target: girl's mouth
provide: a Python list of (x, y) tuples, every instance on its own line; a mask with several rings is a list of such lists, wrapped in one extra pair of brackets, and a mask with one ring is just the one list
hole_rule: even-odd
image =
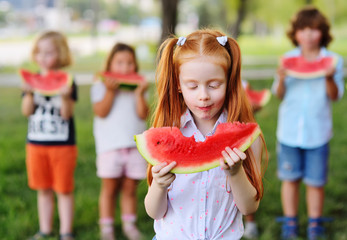
[(211, 109), (212, 105), (208, 106), (202, 107), (198, 107), (200, 110), (205, 111), (209, 111)]

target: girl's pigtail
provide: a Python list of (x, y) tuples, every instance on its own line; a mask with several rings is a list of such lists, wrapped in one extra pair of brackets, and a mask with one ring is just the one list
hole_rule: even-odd
[[(228, 38), (228, 42), (225, 47), (227, 48), (231, 57), (231, 66), (229, 74), (230, 77), (229, 82), (230, 82), (228, 91), (231, 95), (227, 104), (227, 109), (229, 114), (228, 118), (228, 122), (238, 121), (243, 122), (255, 122), (255, 121), (251, 105), (247, 97), (244, 89), (242, 85), (241, 76), (241, 52), (239, 47), (236, 41), (232, 38)], [(263, 191), (262, 174), (261, 166), (256, 163), (254, 155), (251, 148), (246, 151), (247, 159), (243, 163), (244, 168), (247, 176), (252, 185), (256, 188), (257, 193), (255, 197), (256, 201), (257, 200), (261, 199), (263, 195)], [(264, 145), (264, 139), (261, 134), (261, 138)]]
[[(153, 115), (152, 124), (153, 127), (173, 126), (179, 127), (181, 114), (182, 113), (180, 95), (178, 91), (179, 82), (178, 81), (178, 71), (173, 59), (176, 46), (177, 42), (177, 38), (170, 38), (163, 42), (159, 49), (159, 53), (157, 58), (157, 62), (158, 66), (156, 72), (157, 101), (155, 111)], [(151, 170), (153, 166), (149, 164), (147, 170), (147, 182), (150, 186), (153, 179)]]
[(169, 38), (160, 46), (159, 50), (159, 54), (157, 60), (158, 65), (156, 73), (157, 97), (157, 104), (153, 120), (153, 127), (174, 126), (179, 127), (180, 123), (181, 112), (180, 95), (178, 91), (179, 82), (178, 79), (178, 69), (173, 59), (176, 46), (177, 42), (177, 38)]

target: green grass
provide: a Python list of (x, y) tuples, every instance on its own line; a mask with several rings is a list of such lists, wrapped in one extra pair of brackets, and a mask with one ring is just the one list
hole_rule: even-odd
[[(12, 240), (25, 239), (38, 230), (38, 224), (36, 202), (36, 192), (29, 189), (27, 185), (25, 162), (25, 140), (27, 120), (20, 113), (20, 90), (15, 88), (0, 88), (0, 130), (0, 235), (2, 240)], [(89, 86), (79, 86), (79, 100), (76, 106), (76, 117), (77, 137), (79, 152), (78, 164), (75, 174), (76, 186), (75, 195), (76, 203), (74, 227), (78, 239), (89, 240), (98, 239), (98, 198), (100, 181), (95, 174), (95, 160), (94, 141), (92, 133), (92, 114), (89, 93)], [(333, 217), (335, 221), (328, 225), (329, 239), (338, 240), (347, 239), (347, 209), (344, 205), (347, 201), (347, 177), (345, 173), (347, 165), (347, 129), (346, 125), (347, 119), (347, 97), (345, 96), (342, 100), (334, 104), (333, 110), (335, 135), (331, 143), (329, 181), (326, 187), (326, 199), (324, 211), (324, 215)], [(265, 178), (265, 194), (256, 216), (261, 234), (260, 240), (279, 239), (280, 225), (274, 221), (276, 217), (282, 215), (280, 199), (280, 182), (276, 176), (275, 134), (279, 101), (273, 96), (270, 103), (257, 113), (256, 117), (264, 133), (270, 159)], [(147, 239), (152, 239), (153, 233), (153, 222), (145, 213), (143, 202), (147, 189), (146, 183), (142, 181), (138, 190), (138, 221), (139, 227)], [(300, 212), (301, 236), (305, 236), (307, 216), (304, 197), (300, 199)], [(270, 80), (262, 81), (249, 81), (254, 89), (270, 88), (271, 84)], [(120, 232), (119, 212), (116, 211), (117, 218), (116, 223), (116, 232)], [(55, 233), (58, 228), (58, 217), (55, 213), (54, 223)], [(300, 190), (304, 196), (304, 187)], [(122, 235), (116, 239), (125, 239)]]

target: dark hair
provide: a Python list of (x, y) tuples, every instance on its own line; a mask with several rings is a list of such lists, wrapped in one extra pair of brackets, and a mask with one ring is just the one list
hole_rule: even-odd
[(119, 52), (126, 51), (130, 52), (133, 56), (135, 64), (135, 72), (138, 72), (138, 64), (136, 58), (136, 54), (134, 48), (126, 44), (122, 43), (118, 43), (113, 46), (113, 47), (107, 58), (106, 63), (104, 69), (105, 72), (110, 71), (110, 68), (112, 60), (115, 54)]
[(327, 47), (329, 43), (333, 40), (333, 38), (329, 31), (330, 31), (330, 25), (326, 17), (315, 7), (310, 6), (302, 9), (294, 15), (291, 21), (289, 32), (288, 30), (287, 35), (294, 45), (298, 47), (298, 42), (296, 41), (295, 36), (296, 32), (307, 27), (320, 30), (322, 34), (320, 45), (321, 46)]

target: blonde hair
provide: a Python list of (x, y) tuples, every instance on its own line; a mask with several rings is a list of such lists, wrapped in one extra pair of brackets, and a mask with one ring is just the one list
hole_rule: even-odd
[(32, 51), (31, 56), (34, 62), (36, 62), (35, 57), (39, 50), (38, 48), (38, 44), (41, 40), (46, 39), (50, 39), (55, 47), (58, 53), (58, 58), (54, 66), (54, 68), (62, 68), (68, 66), (72, 64), (72, 58), (71, 54), (66, 37), (61, 33), (60, 32), (52, 31), (47, 31), (39, 36), (35, 41), (34, 44)]
[[(186, 42), (181, 46), (177, 46), (178, 39), (174, 37), (168, 38), (160, 47), (157, 59), (158, 65), (156, 72), (157, 104), (153, 118), (153, 127), (175, 126), (180, 128), (180, 118), (187, 108), (182, 95), (178, 92), (179, 80), (179, 69), (182, 64), (190, 60), (201, 56), (208, 57), (216, 64), (220, 65), (225, 71), (227, 78), (227, 86), (224, 107), (228, 111), (227, 121), (230, 122), (238, 121), (243, 122), (255, 122), (252, 109), (241, 83), (241, 56), (240, 49), (237, 43), (234, 39), (229, 37), (227, 43), (223, 47), (215, 38), (226, 35), (218, 31), (209, 29), (204, 29), (193, 32), (186, 37)], [(257, 166), (251, 148), (246, 151), (247, 158), (243, 163), (244, 168), (250, 181), (257, 191), (256, 199), (260, 199), (263, 195), (262, 172)], [(151, 167), (150, 165), (147, 171), (148, 180), (148, 184), (152, 183)], [(266, 145), (261, 135), (264, 146)]]

